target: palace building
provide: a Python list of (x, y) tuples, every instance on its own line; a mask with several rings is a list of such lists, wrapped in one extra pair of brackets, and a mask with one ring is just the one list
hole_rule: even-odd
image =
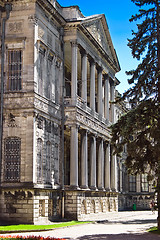
[(113, 155), (110, 143), (111, 136), (110, 125), (116, 121), (115, 105), (110, 103), (115, 99), (115, 88), (119, 82), (115, 75), (120, 69), (116, 53), (111, 38), (105, 16), (101, 14), (85, 17), (77, 6), (63, 7), (55, 0), (0, 0), (1, 36), (1, 114), (0, 133), (1, 137), (0, 156), (0, 220), (8, 222), (41, 224), (61, 218), (81, 220), (89, 220), (106, 219), (107, 211), (118, 211), (117, 166), (117, 157)]

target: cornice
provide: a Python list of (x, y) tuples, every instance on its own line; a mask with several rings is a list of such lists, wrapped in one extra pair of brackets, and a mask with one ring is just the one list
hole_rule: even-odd
[(51, 13), (51, 15), (55, 20), (56, 18), (56, 20), (60, 25), (64, 26), (66, 23), (65, 19), (63, 17), (54, 7), (48, 0), (33, 0), (37, 2), (36, 3), (40, 5), (42, 9), (43, 9), (47, 10), (50, 15)]

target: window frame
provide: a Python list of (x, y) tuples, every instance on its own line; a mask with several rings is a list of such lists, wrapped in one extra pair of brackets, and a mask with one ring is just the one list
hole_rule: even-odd
[(141, 174), (141, 192), (149, 192), (149, 183), (147, 179), (147, 174), (143, 173), (145, 174)]
[(136, 187), (137, 189), (136, 182), (137, 184), (136, 177), (135, 175), (129, 175), (128, 180), (129, 178), (129, 192), (136, 192)]
[[(4, 181), (7, 182), (20, 182), (21, 166), (21, 138), (17, 137), (8, 137), (4, 139)], [(17, 145), (17, 149), (16, 147), (14, 152), (14, 148), (13, 143), (15, 145)], [(11, 145), (12, 143), (12, 145), (9, 149), (9, 144)], [(19, 153), (16, 155), (17, 151)], [(17, 161), (15, 160), (16, 158), (17, 156)], [(7, 148), (8, 150), (8, 155), (7, 152)], [(9, 174), (9, 173), (11, 173), (10, 177)], [(11, 161), (12, 160), (14, 161)]]
[[(13, 92), (18, 92), (22, 90), (22, 84), (23, 66), (23, 50), (21, 48), (18, 48), (14, 49), (8, 49), (7, 52), (7, 68), (8, 66), (7, 73), (7, 90)], [(12, 62), (12, 57), (15, 60), (13, 61)], [(17, 54), (19, 51), (19, 55)]]

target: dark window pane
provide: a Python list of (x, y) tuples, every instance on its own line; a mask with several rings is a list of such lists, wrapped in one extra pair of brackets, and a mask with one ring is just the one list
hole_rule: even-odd
[(8, 53), (8, 90), (14, 91), (21, 90), (22, 88), (22, 51), (20, 50), (9, 50)]
[(5, 139), (4, 160), (5, 158), (5, 180), (8, 181), (19, 181), (20, 179), (20, 169), (21, 151), (21, 142), (20, 138), (12, 137), (8, 137), (10, 138)]

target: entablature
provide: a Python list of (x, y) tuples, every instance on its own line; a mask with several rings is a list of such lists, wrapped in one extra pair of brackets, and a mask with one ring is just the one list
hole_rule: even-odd
[(87, 107), (85, 110), (75, 106), (74, 107), (68, 106), (69, 107), (65, 107), (65, 120), (66, 118), (65, 124), (66, 126), (70, 126), (74, 124), (76, 124), (80, 127), (79, 128), (85, 129), (97, 136), (101, 136), (102, 137), (108, 141), (111, 139), (111, 132), (109, 128), (109, 127), (111, 124), (108, 120), (104, 118), (97, 113), (92, 111), (91, 109)]

